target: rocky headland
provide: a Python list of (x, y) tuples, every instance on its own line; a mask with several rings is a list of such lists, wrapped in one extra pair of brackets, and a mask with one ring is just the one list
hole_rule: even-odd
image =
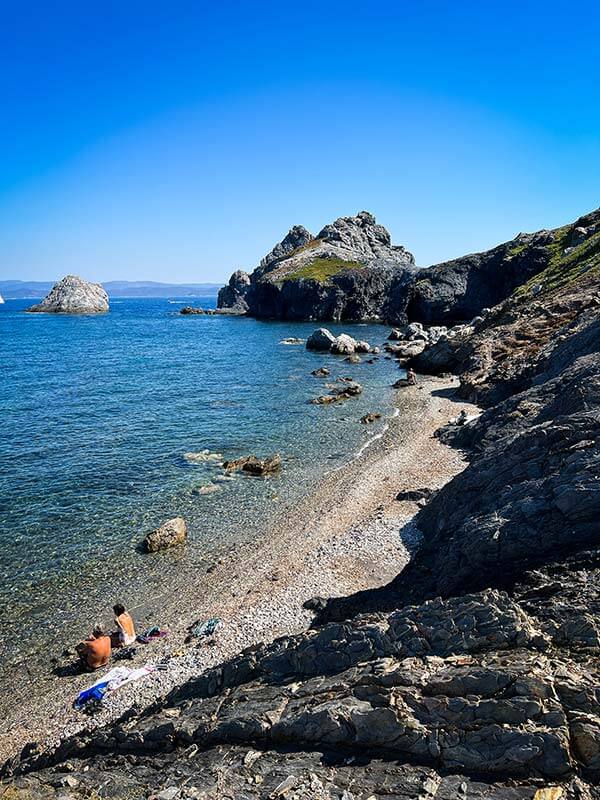
[(109, 308), (108, 295), (100, 284), (91, 283), (73, 275), (67, 275), (55, 284), (46, 297), (39, 303), (34, 305), (26, 310), (30, 312), (82, 314), (107, 312)]
[[(600, 797), (600, 523), (600, 447), (600, 211), (563, 228), (519, 237), (510, 244), (418, 273), (408, 262), (382, 293), (379, 309), (395, 307), (397, 324), (469, 321), (457, 329), (400, 329), (391, 342), (424, 342), (402, 358), (422, 372), (458, 374), (460, 387), (433, 390), (476, 400), (483, 413), (461, 416), (438, 431), (439, 446), (458, 448), (468, 460), (464, 468), (443, 486), (407, 485), (400, 502), (419, 501), (416, 522), (423, 538), (406, 566), (392, 579), (350, 595), (305, 598), (314, 619), (311, 629), (252, 647), (195, 676), (146, 709), (133, 709), (105, 728), (73, 735), (51, 752), (28, 747), (4, 768), (8, 798), (80, 798), (93, 796), (120, 798), (272, 798), (337, 800), (459, 798), (506, 800), (582, 800)], [(283, 305), (283, 279), (259, 290), (272, 306), (252, 299), (258, 276), (245, 296), (249, 309), (299, 313), (301, 306)], [(326, 311), (320, 300), (333, 291), (336, 319), (350, 312), (332, 277), (317, 297), (311, 319)], [(302, 229), (274, 255), (277, 270), (294, 251), (315, 241)], [(406, 391), (425, 394), (427, 382)], [(390, 291), (395, 278), (402, 281), (402, 291)]]
[(413, 256), (404, 247), (392, 245), (390, 234), (370, 213), (363, 211), (353, 217), (342, 217), (327, 225), (315, 237), (303, 226), (295, 225), (250, 274), (238, 269), (232, 276), (228, 285), (219, 292), (218, 308), (230, 308), (258, 317), (297, 320), (380, 320), (389, 316), (387, 308), (388, 300), (405, 285), (415, 270)]

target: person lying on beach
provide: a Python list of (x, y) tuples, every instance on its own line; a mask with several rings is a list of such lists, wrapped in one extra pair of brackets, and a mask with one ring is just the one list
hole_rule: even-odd
[(110, 636), (106, 635), (99, 625), (95, 625), (91, 636), (77, 645), (76, 650), (83, 666), (86, 671), (94, 671), (107, 664), (110, 658), (111, 652), (111, 640)]
[(133, 644), (136, 640), (136, 634), (133, 619), (122, 604), (118, 603), (113, 606), (113, 610), (115, 615), (115, 623), (117, 627), (117, 632), (112, 637), (113, 647), (127, 647)]

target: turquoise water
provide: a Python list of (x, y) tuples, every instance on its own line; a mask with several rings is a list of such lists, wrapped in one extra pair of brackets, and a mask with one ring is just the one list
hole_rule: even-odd
[[(283, 337), (309, 335), (315, 324), (263, 322), (243, 318), (180, 316), (182, 302), (157, 299), (112, 300), (110, 314), (91, 316), (31, 315), (22, 312), (31, 301), (8, 301), (0, 309), (2, 435), (0, 447), (0, 658), (5, 665), (16, 662), (40, 630), (55, 632), (111, 597), (148, 589), (157, 591), (181, 558), (192, 564), (206, 565), (218, 549), (263, 532), (273, 514), (311, 490), (322, 474), (348, 459), (384, 422), (363, 426), (357, 420), (369, 410), (392, 414), (392, 383), (398, 376), (396, 365), (382, 358), (377, 363), (352, 365), (337, 357), (310, 353), (302, 346), (281, 345)], [(147, 531), (176, 514), (188, 521), (189, 542), (184, 551), (156, 556), (141, 554), (139, 544)], [(325, 363), (335, 375), (350, 375), (365, 385), (363, 396), (329, 408), (308, 404), (310, 398), (327, 390), (310, 372)], [(240, 477), (226, 481), (219, 460), (252, 453), (262, 456), (279, 451), (285, 464), (281, 475), (267, 480)], [(334, 333), (343, 330), (381, 346), (388, 331), (380, 326), (330, 325)], [(206, 306), (214, 304), (213, 298), (198, 302)]]

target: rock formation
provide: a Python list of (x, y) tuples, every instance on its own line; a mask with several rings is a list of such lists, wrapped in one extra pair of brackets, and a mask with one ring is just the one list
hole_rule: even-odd
[(227, 310), (242, 314), (248, 312), (248, 305), (245, 299), (245, 296), (250, 285), (250, 276), (242, 270), (238, 270), (231, 275), (228, 285), (219, 290), (217, 303), (219, 309)]
[(218, 307), (243, 307), (250, 315), (271, 318), (325, 320), (347, 320), (380, 319), (386, 316), (385, 305), (392, 286), (403, 284), (414, 270), (414, 258), (403, 246), (392, 246), (389, 233), (366, 211), (354, 217), (343, 217), (326, 226), (315, 238), (303, 226), (294, 226), (280, 243), (276, 245), (251, 274), (236, 272), (219, 295)]
[(599, 212), (594, 212), (562, 228), (519, 234), (515, 239), (484, 252), (469, 255), (426, 268), (415, 269), (413, 256), (402, 247), (392, 246), (389, 234), (367, 211), (353, 217), (344, 217), (327, 226), (314, 238), (301, 226), (295, 226), (250, 275), (237, 271), (219, 295), (219, 307), (242, 308), (252, 316), (287, 319), (322, 320), (352, 320), (379, 319), (401, 326), (408, 322), (443, 323), (470, 320), (482, 311), (506, 300), (516, 288), (533, 280), (530, 289), (540, 291), (544, 284), (535, 277), (552, 269), (562, 259), (573, 259), (573, 253), (598, 232), (600, 223)]
[(39, 303), (34, 305), (26, 310), (29, 312), (71, 313), (76, 314), (105, 312), (109, 310), (109, 303), (107, 294), (100, 284), (91, 283), (73, 275), (68, 275), (55, 284), (47, 296)]

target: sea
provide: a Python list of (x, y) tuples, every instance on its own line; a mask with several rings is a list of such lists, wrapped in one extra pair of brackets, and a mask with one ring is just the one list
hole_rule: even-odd
[[(281, 509), (290, 508), (313, 491), (325, 474), (344, 465), (380, 433), (395, 409), (392, 383), (399, 377), (396, 363), (381, 356), (375, 363), (350, 364), (341, 357), (310, 352), (302, 345), (281, 344), (285, 337), (308, 337), (316, 323), (261, 321), (243, 317), (180, 315), (189, 298), (112, 299), (110, 313), (95, 315), (24, 314), (32, 300), (8, 300), (0, 308), (0, 409), (0, 671), (16, 669), (40, 649), (82, 635), (103, 607), (108, 610), (117, 597), (130, 606), (139, 594), (159, 593), (183, 560), (203, 571), (225, 549), (263, 534)], [(146, 533), (177, 514), (188, 522), (187, 546), (161, 554), (145, 554), (141, 545)], [(284, 464), (280, 474), (264, 479), (224, 473), (221, 461), (253, 453), (261, 457), (280, 452)], [(326, 406), (312, 405), (310, 399), (328, 391), (323, 384), (339, 376), (351, 377), (365, 386), (362, 394), (343, 403)], [(381, 325), (329, 324), (334, 335), (343, 331), (381, 347), (389, 331)], [(383, 417), (372, 425), (359, 424), (361, 415), (378, 411)], [(324, 365), (331, 370), (331, 379), (316, 379), (310, 372)], [(195, 298), (192, 304), (214, 308), (215, 297)]]

